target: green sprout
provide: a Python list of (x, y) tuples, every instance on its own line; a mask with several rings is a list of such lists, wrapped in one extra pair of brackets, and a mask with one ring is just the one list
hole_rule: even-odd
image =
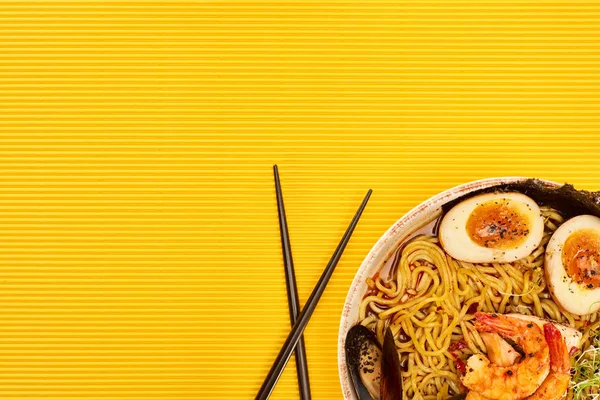
[(592, 341), (591, 345), (577, 357), (575, 361), (574, 374), (571, 381), (571, 387), (573, 390), (574, 400), (580, 400), (589, 399), (596, 400), (600, 399), (600, 393), (590, 393), (591, 390), (596, 391), (600, 386), (600, 332), (598, 332)]

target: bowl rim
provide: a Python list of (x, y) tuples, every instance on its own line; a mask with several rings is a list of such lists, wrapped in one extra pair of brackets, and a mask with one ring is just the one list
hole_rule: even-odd
[[(354, 295), (358, 291), (361, 284), (366, 278), (365, 272), (370, 269), (371, 265), (390, 240), (395, 240), (397, 236), (403, 233), (407, 235), (412, 232), (402, 232), (407, 227), (411, 227), (410, 222), (420, 215), (432, 212), (451, 200), (474, 191), (503, 184), (517, 182), (533, 178), (522, 176), (507, 176), (505, 177), (486, 178), (468, 182), (447, 189), (425, 200), (410, 210), (396, 221), (392, 226), (385, 231), (372, 247), (364, 259), (357, 271), (347, 293), (342, 311), (338, 333), (338, 372), (343, 396), (345, 400), (357, 400), (347, 371), (345, 356), (345, 337), (351, 323), (349, 315), (353, 308), (351, 303)], [(558, 182), (544, 179), (534, 178), (542, 182), (555, 187), (562, 186)]]

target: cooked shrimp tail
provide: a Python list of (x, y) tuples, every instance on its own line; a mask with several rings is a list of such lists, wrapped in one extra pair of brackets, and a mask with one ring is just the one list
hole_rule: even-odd
[(479, 312), (474, 315), (476, 319), (475, 324), (476, 329), (481, 332), (494, 332), (506, 337), (511, 337), (518, 333), (520, 324), (515, 324), (514, 319), (503, 315)]
[(544, 326), (544, 334), (549, 347), (550, 357), (550, 372), (569, 373), (570, 371), (570, 361), (568, 351), (564, 340), (560, 332), (553, 323), (546, 323)]

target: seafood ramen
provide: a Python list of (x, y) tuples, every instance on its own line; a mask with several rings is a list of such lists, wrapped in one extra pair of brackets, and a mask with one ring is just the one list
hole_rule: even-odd
[[(492, 187), (471, 193), (444, 206), (441, 216), (400, 244), (374, 275), (365, 280), (368, 288), (361, 301), (356, 324), (363, 327), (359, 336), (354, 328), (347, 333), (346, 354), (350, 375), (359, 398), (421, 400), (444, 400), (454, 397), (472, 400), (511, 400), (600, 399), (600, 209), (595, 194), (575, 190), (572, 186), (552, 187), (534, 179)], [(401, 388), (392, 393), (382, 389), (382, 381), (389, 380), (394, 371), (383, 373), (378, 366), (386, 332), (390, 332), (399, 361)]]

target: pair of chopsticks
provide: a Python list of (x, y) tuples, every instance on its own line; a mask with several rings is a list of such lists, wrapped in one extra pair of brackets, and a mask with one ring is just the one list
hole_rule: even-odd
[(364, 210), (373, 190), (368, 191), (326, 267), (323, 273), (301, 312), (298, 313), (299, 303), (288, 231), (285, 211), (278, 170), (275, 164), (274, 172), (283, 255), (286, 278), (291, 321), (293, 326), (288, 336), (255, 398), (257, 400), (264, 400), (268, 399), (281, 375), (295, 348), (296, 350), (297, 371), (301, 395), (301, 399), (310, 399), (310, 391), (305, 350), (302, 335), (337, 265)]

